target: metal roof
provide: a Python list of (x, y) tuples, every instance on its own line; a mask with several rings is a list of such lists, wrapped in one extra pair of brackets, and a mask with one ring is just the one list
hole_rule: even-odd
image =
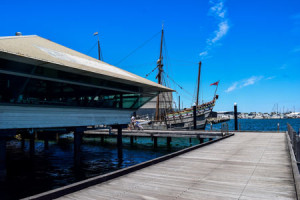
[(161, 92), (174, 91), (171, 89), (163, 86), (119, 68), (86, 55), (53, 42), (47, 39), (34, 35), (29, 36), (22, 36), (0, 37), (0, 58), (8, 60), (50, 68), (68, 72), (118, 82), (135, 86), (142, 87), (144, 91), (151, 92)]

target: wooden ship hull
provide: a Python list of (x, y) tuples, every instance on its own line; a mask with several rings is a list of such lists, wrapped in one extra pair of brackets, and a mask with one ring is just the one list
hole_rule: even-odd
[(205, 104), (196, 107), (196, 127), (194, 127), (194, 120), (193, 109), (187, 109), (179, 112), (173, 113), (168, 114), (166, 117), (166, 124), (167, 128), (192, 129), (197, 129), (204, 130), (207, 123), (207, 119), (212, 111), (213, 108), (215, 103), (215, 100), (208, 105), (203, 105)]

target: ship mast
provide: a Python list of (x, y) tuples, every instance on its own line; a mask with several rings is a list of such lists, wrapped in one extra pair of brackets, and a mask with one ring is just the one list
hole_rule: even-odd
[[(159, 58), (157, 62), (158, 69), (158, 73), (156, 77), (158, 80), (158, 84), (162, 84), (162, 78), (163, 66), (162, 62), (163, 58), (162, 52), (163, 42), (163, 33), (164, 35), (163, 24), (162, 26), (161, 37), (160, 50), (160, 54)], [(158, 93), (156, 105), (156, 109), (155, 120), (159, 121), (161, 120), (161, 116), (159, 107), (160, 105), (159, 95)]]
[(196, 106), (200, 105), (199, 104), (199, 96), (200, 82), (201, 67), (202, 62), (201, 64), (201, 62), (200, 60), (199, 65), (198, 78), (197, 93)]
[(99, 34), (98, 36), (98, 58), (101, 62), (101, 50), (100, 45)]

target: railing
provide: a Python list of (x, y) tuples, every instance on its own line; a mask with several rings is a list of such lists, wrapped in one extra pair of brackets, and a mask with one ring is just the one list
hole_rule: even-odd
[(222, 133), (224, 134), (222, 135), (228, 135), (228, 123), (222, 123), (221, 132)]
[(290, 124), (287, 124), (288, 129), (288, 133), (292, 147), (298, 166), (300, 166), (300, 140), (299, 131), (298, 133), (294, 130)]

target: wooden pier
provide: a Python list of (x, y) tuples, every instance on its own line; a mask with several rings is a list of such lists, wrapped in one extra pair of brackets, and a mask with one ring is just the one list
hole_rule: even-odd
[[(285, 133), (266, 133), (244, 132), (242, 133), (236, 133), (234, 136), (215, 142), (211, 140), (211, 144), (202, 147), (180, 155), (173, 158), (121, 176), (102, 183), (93, 185), (84, 189), (70, 193), (69, 192), (76, 187), (72, 186), (63, 188), (69, 191), (67, 195), (60, 197), (60, 199), (150, 199), (248, 199), (297, 199), (297, 187), (295, 183), (295, 173), (293, 170), (289, 144)], [(49, 197), (49, 194), (61, 193), (63, 189), (59, 189), (35, 196), (33, 198)], [(95, 179), (85, 180), (85, 183), (95, 181)]]

